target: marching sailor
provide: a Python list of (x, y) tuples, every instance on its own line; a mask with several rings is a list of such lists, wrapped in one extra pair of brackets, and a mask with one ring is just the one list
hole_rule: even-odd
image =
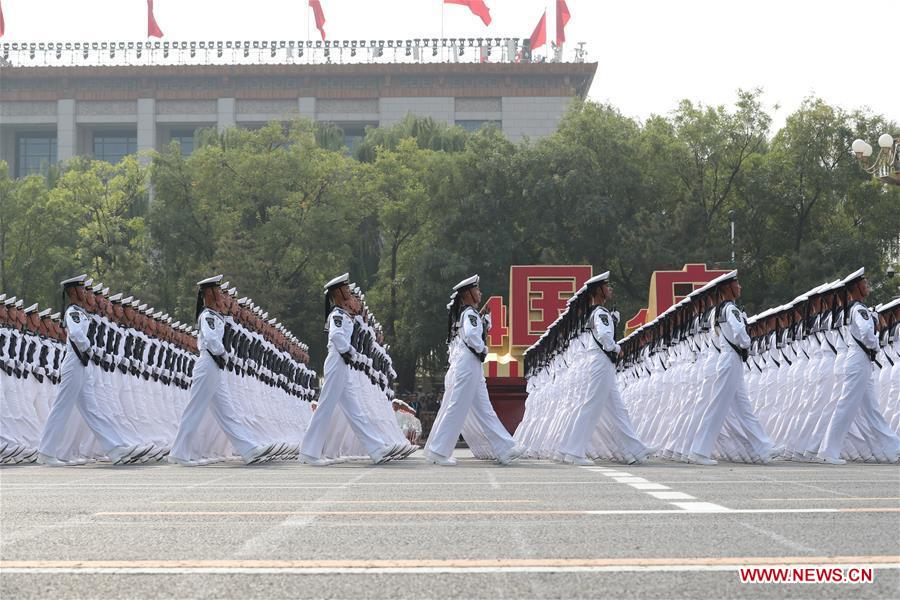
[(840, 457), (845, 438), (858, 414), (867, 426), (867, 433), (872, 437), (866, 441), (894, 463), (900, 451), (900, 438), (891, 430), (879, 408), (875, 385), (874, 372), (875, 361), (880, 348), (875, 322), (877, 316), (863, 303), (870, 291), (863, 267), (844, 279), (849, 301), (844, 314), (849, 324), (850, 339), (843, 369), (843, 385), (817, 456), (828, 464), (845, 464), (845, 460)]
[(181, 418), (181, 422), (169, 458), (170, 462), (186, 465), (203, 464), (203, 456), (197, 456), (197, 446), (193, 439), (200, 431), (205, 430), (204, 421), (209, 410), (233, 448), (242, 458), (246, 465), (264, 460), (274, 449), (272, 444), (259, 444), (254, 439), (251, 425), (242, 417), (230, 393), (224, 372), (226, 351), (223, 341), (225, 330), (225, 319), (220, 310), (223, 303), (221, 286), (222, 274), (198, 282), (199, 289), (197, 298), (196, 313), (199, 332), (198, 343), (199, 356), (195, 362), (190, 390), (191, 398)]
[(751, 406), (744, 379), (744, 364), (747, 360), (751, 342), (746, 326), (746, 316), (734, 305), (741, 293), (741, 286), (737, 279), (737, 270), (717, 280), (725, 284), (721, 287), (723, 300), (718, 309), (717, 323), (720, 330), (719, 349), (711, 400), (702, 415), (699, 426), (691, 448), (690, 461), (698, 464), (713, 465), (717, 463), (711, 457), (718, 438), (729, 415), (733, 415), (735, 422), (758, 460), (767, 463), (784, 451), (783, 447), (775, 448), (763, 429)]
[(590, 348), (585, 366), (589, 373), (586, 392), (576, 408), (573, 423), (559, 450), (561, 462), (583, 466), (595, 464), (585, 456), (589, 443), (602, 418), (610, 432), (615, 449), (630, 463), (643, 462), (655, 450), (644, 445), (637, 437), (619, 392), (616, 367), (621, 349), (615, 338), (615, 328), (619, 318), (617, 311), (612, 313), (604, 306), (612, 297), (613, 289), (609, 282), (609, 271), (587, 280), (586, 285), (592, 307), (588, 322), (594, 344)]
[(363, 408), (360, 395), (359, 382), (353, 371), (357, 367), (360, 357), (351, 343), (354, 329), (354, 317), (361, 307), (349, 288), (349, 273), (344, 273), (325, 284), (325, 296), (327, 320), (328, 352), (324, 367), (324, 380), (317, 407), (311, 419), (301, 447), (300, 458), (305, 463), (316, 466), (332, 464), (325, 456), (326, 442), (333, 432), (332, 419), (336, 410), (341, 409), (349, 425), (373, 463), (380, 464), (399, 457), (407, 446), (388, 442), (380, 437), (378, 431)]
[(471, 416), (500, 464), (508, 464), (523, 455), (523, 449), (517, 445), (498, 418), (490, 402), (482, 365), (487, 355), (486, 335), (490, 325), (488, 314), (482, 315), (477, 308), (482, 298), (477, 274), (460, 282), (453, 288), (456, 294), (450, 305), (448, 338), (450, 366), (443, 400), (424, 451), (425, 456), (433, 463), (448, 466), (457, 464), (452, 454), (467, 418)]
[(134, 445), (127, 444), (120, 426), (102, 408), (95, 394), (95, 371), (97, 367), (91, 364), (92, 344), (88, 334), (92, 323), (92, 317), (83, 306), (90, 306), (90, 301), (85, 292), (86, 275), (81, 275), (61, 282), (64, 290), (65, 314), (68, 347), (60, 368), (61, 380), (58, 392), (45, 424), (39, 449), (38, 462), (55, 466), (67, 464), (68, 431), (71, 426), (70, 420), (76, 409), (108, 458), (115, 464), (126, 464), (140, 461), (153, 448), (152, 444)]

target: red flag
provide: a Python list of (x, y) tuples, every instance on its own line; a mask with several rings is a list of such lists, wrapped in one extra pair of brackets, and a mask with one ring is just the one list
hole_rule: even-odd
[(444, 0), (444, 4), (453, 4), (462, 5), (468, 7), (472, 13), (481, 18), (485, 26), (490, 24), (492, 20), (490, 15), (490, 11), (485, 2), (485, 0)]
[(565, 0), (557, 0), (556, 5), (556, 43), (559, 45), (565, 42), (565, 27), (570, 19), (570, 13)]
[(1, 38), (4, 34), (5, 30), (5, 23), (2, 10), (2, 5), (0, 5), (0, 36)]
[(164, 35), (156, 21), (153, 12), (153, 0), (147, 0), (147, 9), (148, 13), (147, 20), (147, 37), (156, 37), (160, 38)]
[(546, 44), (546, 9), (530, 38), (530, 46), (532, 51)]
[(320, 33), (323, 41), (326, 36), (324, 29), (324, 25), (326, 21), (320, 0), (309, 0), (309, 5), (313, 10), (316, 26)]

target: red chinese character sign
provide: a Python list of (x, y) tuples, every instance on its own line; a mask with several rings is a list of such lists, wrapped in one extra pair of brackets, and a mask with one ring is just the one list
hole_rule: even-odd
[(626, 335), (638, 327), (653, 320), (657, 316), (688, 295), (695, 289), (701, 287), (713, 279), (729, 272), (721, 270), (707, 270), (706, 264), (687, 264), (679, 271), (655, 271), (651, 276), (648, 303), (648, 307), (640, 310), (636, 315), (626, 322), (625, 329)]
[(510, 286), (509, 309), (504, 305), (502, 297), (496, 296), (489, 298), (487, 303), (491, 308), (492, 326), (488, 336), (489, 354), (485, 366), (486, 377), (522, 377), (523, 373), (520, 367), (522, 354), (526, 348), (532, 345), (565, 308), (567, 300), (592, 276), (592, 266), (562, 266), (528, 265), (510, 267)]

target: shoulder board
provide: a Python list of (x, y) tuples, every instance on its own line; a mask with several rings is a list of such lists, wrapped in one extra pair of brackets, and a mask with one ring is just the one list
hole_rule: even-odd
[(733, 305), (733, 303), (729, 301), (724, 301), (716, 307), (716, 323), (724, 323), (727, 317), (727, 312), (729, 305)]

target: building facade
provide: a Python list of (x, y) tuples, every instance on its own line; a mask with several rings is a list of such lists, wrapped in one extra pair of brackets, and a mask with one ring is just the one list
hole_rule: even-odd
[(13, 176), (23, 176), (82, 154), (115, 163), (127, 154), (138, 153), (145, 161), (149, 151), (160, 150), (176, 139), (184, 153), (192, 152), (196, 131), (201, 128), (258, 127), (272, 121), (288, 122), (299, 117), (334, 123), (342, 128), (348, 148), (361, 140), (366, 127), (395, 125), (409, 113), (473, 130), (491, 122), (500, 128), (510, 140), (535, 139), (552, 133), (572, 100), (585, 97), (596, 72), (597, 63), (502, 63), (360, 64), (93, 66), (0, 67), (0, 159), (8, 163)]

